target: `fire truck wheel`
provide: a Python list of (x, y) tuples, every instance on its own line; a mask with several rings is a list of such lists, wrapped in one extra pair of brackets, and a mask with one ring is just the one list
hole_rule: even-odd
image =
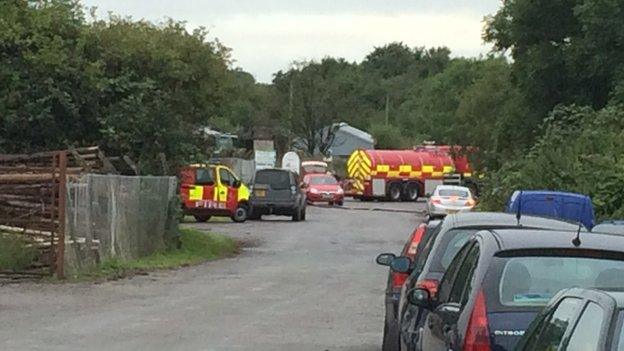
[(388, 192), (390, 201), (400, 201), (401, 199), (401, 191), (402, 193), (401, 185), (398, 183), (391, 183), (388, 188)]
[(409, 183), (405, 186), (403, 194), (403, 200), (408, 201), (415, 201), (418, 199), (419, 193), (419, 184), (417, 183)]
[(240, 204), (237, 208), (232, 216), (232, 220), (239, 223), (244, 222), (247, 220), (249, 212), (248, 206), (244, 204)]
[(200, 223), (206, 222), (212, 217), (209, 215), (194, 215), (194, 219), (195, 218), (197, 222), (202, 222)]

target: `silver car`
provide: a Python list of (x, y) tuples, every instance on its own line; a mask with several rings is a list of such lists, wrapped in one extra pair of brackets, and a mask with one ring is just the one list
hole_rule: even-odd
[(447, 185), (441, 185), (437, 186), (427, 203), (429, 216), (432, 217), (442, 217), (454, 213), (471, 211), (477, 203), (467, 187)]

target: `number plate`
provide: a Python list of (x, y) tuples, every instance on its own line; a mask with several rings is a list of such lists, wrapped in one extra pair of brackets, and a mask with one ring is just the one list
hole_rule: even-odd
[(265, 197), (266, 195), (266, 190), (260, 189), (259, 190), (255, 190), (254, 193), (257, 197)]

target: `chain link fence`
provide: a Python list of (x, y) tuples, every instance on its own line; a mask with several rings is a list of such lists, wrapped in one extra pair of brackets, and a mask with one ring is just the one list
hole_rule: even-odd
[(101, 262), (112, 258), (126, 260), (139, 258), (163, 250), (169, 245), (175, 245), (177, 241), (178, 200), (176, 192), (177, 182), (175, 177), (127, 176), (87, 174), (70, 180), (67, 185), (66, 241), (65, 264), (68, 273), (86, 270)]

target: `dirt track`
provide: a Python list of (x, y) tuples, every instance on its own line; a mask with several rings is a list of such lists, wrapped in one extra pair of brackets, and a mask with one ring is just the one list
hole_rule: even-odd
[[(310, 208), (306, 223), (293, 223), (286, 218), (270, 217), (260, 222), (191, 224), (196, 228), (224, 233), (253, 244), (236, 257), (169, 272), (162, 272), (104, 284), (70, 284), (60, 285), (38, 284), (0, 286), (0, 349), (5, 350), (327, 350), (371, 351), (380, 349), (383, 314), (383, 292), (387, 271), (374, 264), (375, 255), (383, 251), (397, 252), (420, 217), (417, 213)], [(357, 207), (396, 208), (407, 210), (422, 210), (424, 204), (346, 203)]]

